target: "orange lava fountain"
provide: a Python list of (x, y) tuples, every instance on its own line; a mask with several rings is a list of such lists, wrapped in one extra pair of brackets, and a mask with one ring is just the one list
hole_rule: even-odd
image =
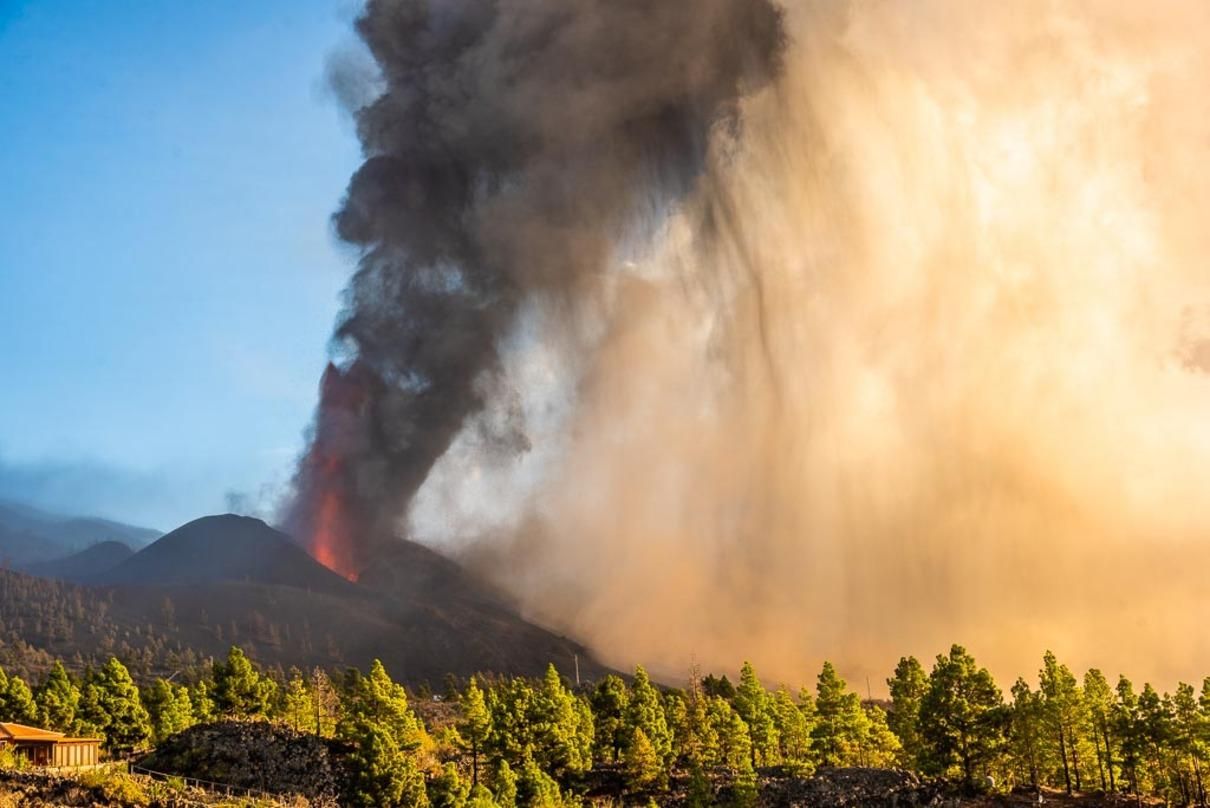
[(359, 572), (354, 566), (350, 553), (345, 531), (345, 510), (343, 500), (336, 490), (322, 492), (316, 512), (314, 528), (309, 541), (308, 551), (320, 563), (351, 581), (357, 581)]
[(315, 437), (298, 470), (296, 497), (287, 520), (288, 528), (298, 542), (320, 563), (349, 580), (357, 580), (365, 562), (364, 541), (366, 532), (352, 472), (360, 439), (360, 415), (365, 402), (366, 374), (358, 367), (343, 372), (331, 364), (324, 375)]

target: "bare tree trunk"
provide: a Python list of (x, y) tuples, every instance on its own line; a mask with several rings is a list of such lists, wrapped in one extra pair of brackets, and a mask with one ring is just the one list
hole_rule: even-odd
[(1071, 750), (1075, 784), (1075, 789), (1077, 792), (1082, 791), (1081, 777), (1076, 739), (1069, 734), (1069, 743)]
[(1072, 784), (1071, 780), (1068, 760), (1066, 750), (1066, 741), (1063, 729), (1060, 726), (1059, 735), (1060, 752), (1063, 764), (1063, 769), (1066, 792), (1069, 796), (1072, 794)]
[(1106, 791), (1106, 783), (1105, 770), (1103, 760), (1104, 760), (1101, 749), (1100, 740), (1094, 730), (1094, 745), (1096, 756), (1100, 786), (1102, 791)]

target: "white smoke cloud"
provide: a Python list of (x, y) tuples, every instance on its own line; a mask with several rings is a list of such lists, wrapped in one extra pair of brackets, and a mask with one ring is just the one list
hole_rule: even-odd
[(711, 174), (684, 208), (638, 222), (611, 275), (571, 303), (534, 298), (506, 354), (533, 449), (502, 462), (477, 449), (473, 423), (436, 467), (411, 511), (411, 532), (475, 558), (539, 618), (584, 638), (611, 664), (646, 662), (673, 676), (695, 659), (712, 668), (750, 658), (773, 677), (801, 683), (828, 656), (854, 677), (882, 678), (902, 652), (929, 656), (956, 640), (967, 644), (1003, 678), (1032, 671), (1045, 647), (1078, 666), (1097, 665), (1169, 683), (1210, 673), (1210, 641), (1199, 628), (1210, 616), (1202, 582), (1210, 552), (1210, 514), (1202, 503), (1210, 469), (1210, 380), (1204, 354), (1210, 305), (1210, 109), (1201, 100), (1210, 77), (1210, 8), (1199, 2), (973, 3), (969, 2), (799, 3), (789, 9), (791, 44), (783, 81), (746, 102), (742, 134), (717, 132)]

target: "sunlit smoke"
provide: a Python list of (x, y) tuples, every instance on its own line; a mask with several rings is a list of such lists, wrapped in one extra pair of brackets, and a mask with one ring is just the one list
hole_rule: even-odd
[(921, 2), (790, 3), (788, 55), (782, 80), (742, 102), (743, 135), (715, 131), (703, 180), (685, 202), (667, 207), (657, 192), (614, 243), (613, 270), (583, 281), (574, 299), (533, 292), (501, 345), (501, 362), (529, 425), (530, 453), (504, 459), (484, 451), (477, 424), (494, 416), (493, 405), (464, 429), (430, 476), (411, 512), (410, 529), (422, 539), (460, 550), (521, 598), (533, 615), (584, 638), (611, 663), (647, 662), (674, 676), (695, 660), (719, 668), (749, 657), (772, 676), (799, 683), (827, 656), (853, 676), (884, 677), (900, 653), (930, 656), (959, 640), (1004, 677), (1032, 670), (1045, 647), (1077, 666), (1096, 665), (1168, 682), (1210, 669), (1210, 600), (1203, 595), (1210, 526), (1203, 490), (1210, 475), (1210, 227), (1210, 109), (1202, 100), (1210, 75), (1210, 7), (1200, 2)]

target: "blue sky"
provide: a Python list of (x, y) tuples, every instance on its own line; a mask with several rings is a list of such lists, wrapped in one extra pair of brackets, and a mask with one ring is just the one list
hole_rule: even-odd
[(13, 497), (74, 512), (90, 512), (166, 528), (197, 515), (222, 509), (229, 490), (255, 497), (287, 477), (313, 408), (329, 334), (353, 257), (331, 235), (328, 220), (360, 155), (350, 123), (324, 85), (325, 62), (336, 51), (351, 48), (355, 5), (344, 0), (212, 0), (195, 4), (160, 0), (0, 1), (0, 402), (0, 498)]

